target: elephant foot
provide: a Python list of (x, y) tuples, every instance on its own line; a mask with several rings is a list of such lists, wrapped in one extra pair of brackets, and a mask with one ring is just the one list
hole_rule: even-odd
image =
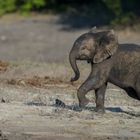
[(86, 98), (84, 100), (80, 101), (79, 102), (79, 107), (81, 108), (85, 108), (86, 106), (90, 101)]
[(96, 106), (95, 111), (98, 113), (104, 114), (105, 112), (105, 108), (97, 108)]

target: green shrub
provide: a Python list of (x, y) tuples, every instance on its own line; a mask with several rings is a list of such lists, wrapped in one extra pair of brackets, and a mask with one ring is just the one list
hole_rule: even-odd
[(0, 0), (0, 15), (2, 15), (6, 13), (15, 11), (16, 9), (16, 4), (15, 6), (16, 0)]
[(45, 0), (29, 0), (21, 2), (18, 10), (22, 13), (28, 13), (32, 10), (38, 10), (40, 8), (45, 5)]
[(114, 25), (117, 24), (130, 24), (135, 21), (134, 20), (134, 19), (138, 19), (140, 12), (139, 8), (140, 2), (139, 0), (85, 0), (37, 0), (0, 0), (0, 16), (7, 13), (14, 12), (19, 12), (25, 15), (26, 15), (33, 11), (38, 12), (46, 11), (49, 12), (54, 13), (67, 12), (76, 11), (77, 15), (83, 17), (81, 16), (88, 17), (94, 17), (94, 20), (100, 21), (103, 23), (108, 24), (110, 23)]
[(130, 12), (128, 13), (126, 13), (121, 15), (117, 17), (113, 20), (111, 22), (112, 25), (124, 25), (122, 26), (129, 25), (133, 25), (135, 23), (136, 17), (134, 13)]
[(121, 0), (103, 0), (106, 5), (108, 8), (109, 9), (112, 11), (112, 14), (113, 12), (115, 16), (119, 16), (122, 12), (121, 4)]
[(46, 0), (0, 0), (0, 15), (4, 15), (3, 14), (12, 12), (16, 11), (20, 11), (22, 13), (28, 13), (32, 10), (37, 10), (46, 4)]

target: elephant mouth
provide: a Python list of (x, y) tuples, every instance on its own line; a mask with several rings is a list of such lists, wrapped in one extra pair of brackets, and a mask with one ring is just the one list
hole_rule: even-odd
[(91, 60), (87, 60), (87, 63), (91, 63), (92, 61)]
[(81, 59), (85, 60), (86, 58), (86, 60), (90, 58), (86, 56), (88, 55), (83, 54), (80, 56), (80, 60)]
[(80, 55), (80, 57), (76, 60), (86, 60), (90, 63), (92, 61), (92, 57), (88, 56), (84, 54)]

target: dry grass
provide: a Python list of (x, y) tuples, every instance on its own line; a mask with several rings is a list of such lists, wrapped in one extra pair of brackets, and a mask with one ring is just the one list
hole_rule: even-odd
[(12, 85), (27, 86), (31, 86), (43, 88), (47, 87), (49, 85), (64, 85), (68, 87), (69, 86), (76, 86), (82, 83), (87, 77), (90, 72), (90, 69), (88, 64), (82, 62), (78, 64), (81, 72), (81, 76), (79, 80), (76, 82), (72, 83), (71, 84), (70, 79), (74, 74), (69, 64), (67, 63), (35, 63), (27, 61), (22, 61), (24, 62), (15, 62), (1, 63), (3, 67), (3, 72), (0, 76), (0, 79), (1, 83), (9, 84)]
[(7, 71), (9, 64), (10, 63), (6, 62), (0, 61), (0, 73)]

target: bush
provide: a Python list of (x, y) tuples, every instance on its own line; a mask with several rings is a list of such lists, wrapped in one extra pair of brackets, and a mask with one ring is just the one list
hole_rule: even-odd
[(134, 24), (135, 22), (136, 24), (136, 15), (135, 17), (134, 13), (128, 12), (130, 13), (126, 13), (121, 15), (117, 17), (113, 20), (111, 22), (112, 25), (119, 25), (128, 26), (129, 24), (129, 26)]
[(0, 0), (0, 15), (2, 15), (9, 12), (14, 12), (16, 9), (16, 3), (15, 5), (16, 1), (17, 0)]
[(37, 10), (42, 7), (46, 4), (46, 0), (0, 0), (0, 15), (2, 15), (6, 13), (14, 12), (19, 11), (22, 13), (28, 13), (32, 10), (38, 11)]
[[(33, 11), (38, 12), (46, 11), (57, 12), (65, 12), (70, 11), (71, 13), (70, 9), (80, 14), (78, 16), (84, 15), (88, 17), (94, 17), (95, 14), (95, 17), (94, 19), (98, 21), (99, 19), (102, 23), (121, 24), (127, 24), (125, 23), (131, 24), (133, 20), (138, 18), (140, 14), (139, 5), (140, 5), (140, 1), (138, 0), (85, 0), (87, 1), (83, 0), (0, 0), (0, 16), (2, 16), (4, 14), (12, 12), (19, 12), (25, 15), (26, 14), (28, 14)], [(105, 20), (108, 20), (106, 23)], [(99, 17), (97, 16), (96, 15), (99, 15)], [(81, 9), (79, 8), (82, 7)]]
[(45, 4), (45, 0), (27, 0), (25, 1), (26, 0), (23, 1), (19, 3), (18, 2), (19, 8), (20, 9), (16, 9), (22, 13), (28, 13), (32, 10), (39, 10), (39, 8), (43, 7), (46, 3)]

